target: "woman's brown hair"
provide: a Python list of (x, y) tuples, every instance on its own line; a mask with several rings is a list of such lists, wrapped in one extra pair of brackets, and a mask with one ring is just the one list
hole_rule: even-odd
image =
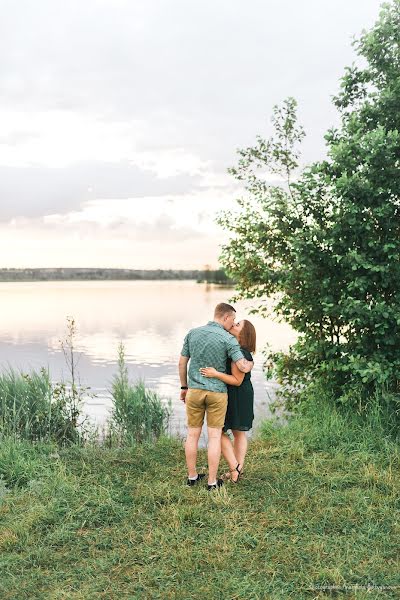
[(252, 353), (255, 353), (256, 349), (256, 331), (252, 323), (245, 319), (243, 321), (243, 327), (240, 332), (239, 337), (239, 342), (240, 346)]

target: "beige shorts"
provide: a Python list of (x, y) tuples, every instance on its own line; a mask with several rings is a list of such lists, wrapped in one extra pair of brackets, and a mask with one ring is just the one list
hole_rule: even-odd
[(204, 420), (204, 415), (207, 414), (207, 426), (214, 428), (222, 428), (224, 425), (227, 406), (227, 393), (216, 392), (200, 389), (189, 389), (186, 396), (186, 407), (188, 427), (202, 427)]

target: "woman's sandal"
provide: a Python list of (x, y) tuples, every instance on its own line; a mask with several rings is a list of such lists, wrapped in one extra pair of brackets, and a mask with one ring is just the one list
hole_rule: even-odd
[[(239, 480), (242, 470), (243, 469), (239, 469), (239, 467), (240, 463), (238, 463), (234, 469), (232, 469), (228, 472), (223, 475), (223, 479), (226, 480), (230, 480), (231, 482), (236, 484)], [(238, 474), (238, 476), (236, 480), (233, 480), (231, 474), (237, 472)]]
[(233, 471), (236, 471), (238, 474), (238, 476), (236, 480), (233, 480), (231, 476), (231, 482), (234, 483), (238, 483), (242, 472), (242, 468), (239, 469), (239, 467), (240, 463), (238, 463)]

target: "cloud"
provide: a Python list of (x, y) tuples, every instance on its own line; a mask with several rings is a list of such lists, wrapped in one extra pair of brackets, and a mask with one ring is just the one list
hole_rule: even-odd
[(33, 139), (37, 139), (39, 137), (39, 133), (31, 131), (12, 130), (8, 133), (1, 135), (0, 133), (0, 146), (13, 147), (19, 146)]
[[(66, 215), (51, 215), (40, 220), (33, 220), (13, 221), (19, 227), (31, 227), (35, 223), (43, 232), (47, 232), (52, 236), (63, 235), (67, 236), (71, 234), (93, 239), (93, 242), (97, 244), (102, 240), (116, 239), (150, 243), (158, 245), (168, 242), (181, 243), (189, 239), (193, 240), (201, 238), (207, 238), (207, 232), (201, 231), (195, 227), (196, 223), (194, 219), (194, 226), (187, 224), (177, 224), (174, 218), (166, 213), (154, 215), (151, 220), (142, 220), (140, 216), (123, 218), (116, 215), (109, 220), (95, 219), (90, 219), (79, 213)], [(135, 203), (132, 203), (132, 213), (135, 213)]]
[[(0, 95), (2, 107), (34, 114), (40, 111), (75, 112), (90, 118), (93, 114), (101, 115), (105, 122), (126, 124), (133, 120), (145, 123), (151, 136), (142, 143), (152, 150), (161, 143), (174, 147), (183, 147), (202, 158), (227, 159), (235, 146), (245, 144), (263, 127), (273, 105), (290, 94), (299, 97), (306, 126), (320, 136), (320, 127), (329, 128), (335, 113), (330, 106), (330, 95), (338, 89), (337, 79), (354, 56), (349, 37), (376, 18), (380, 0), (326, 3), (310, 0), (306, 4), (287, 0), (272, 4), (257, 0), (244, 3), (239, 0), (206, 0), (196, 3), (179, 0), (161, 0), (145, 3), (140, 0), (113, 3), (99, 0), (78, 1), (46, 0), (36, 3), (26, 0), (3, 2), (0, 29), (0, 49), (2, 60)], [(311, 134), (309, 143), (316, 146), (316, 137)]]
[[(7, 224), (0, 224), (0, 249), (3, 267), (30, 267), (34, 266), (61, 267), (112, 267), (149, 269), (160, 268), (201, 268), (208, 263), (216, 267), (221, 236), (214, 233), (210, 238), (210, 231), (200, 231), (189, 225), (177, 225), (174, 219), (166, 214), (160, 214), (151, 222), (122, 220), (103, 225), (98, 222), (73, 221), (67, 222), (59, 216), (45, 219), (16, 219)], [(18, 244), (14, 243), (18, 234)]]
[(3, 267), (53, 266), (85, 266), (137, 268), (202, 268), (206, 263), (217, 267), (217, 259), (220, 252), (219, 247), (223, 242), (223, 234), (215, 222), (216, 208), (230, 208), (233, 203), (232, 196), (221, 188), (196, 190), (190, 194), (133, 198), (98, 199), (86, 202), (76, 210), (65, 213), (55, 213), (40, 217), (18, 217), (6, 223), (0, 223), (0, 250)]
[(185, 0), (84, 0), (39, 0), (3, 0), (0, 24), (0, 208), (1, 250), (4, 264), (68, 264), (131, 265), (141, 252), (148, 264), (174, 263), (174, 247), (178, 264), (215, 262), (218, 251), (213, 217), (218, 210), (231, 206), (238, 187), (226, 174), (226, 168), (236, 163), (235, 149), (253, 144), (256, 134), (268, 136), (272, 129), (269, 120), (273, 105), (290, 95), (298, 99), (300, 120), (308, 133), (303, 148), (304, 162), (321, 158), (324, 151), (323, 133), (338, 120), (330, 101), (345, 67), (355, 59), (350, 37), (375, 21), (382, 0), (337, 0), (333, 3), (253, 0), (205, 0), (196, 3)]
[(126, 162), (120, 163), (109, 163), (94, 162), (77, 164), (62, 168), (31, 167), (17, 168), (0, 166), (0, 221), (5, 221), (17, 216), (38, 217), (55, 213), (63, 213), (78, 209), (83, 204), (95, 198), (141, 198), (148, 196), (189, 193), (199, 187), (201, 179), (200, 175), (174, 174), (169, 177), (158, 177), (153, 171), (141, 169)]

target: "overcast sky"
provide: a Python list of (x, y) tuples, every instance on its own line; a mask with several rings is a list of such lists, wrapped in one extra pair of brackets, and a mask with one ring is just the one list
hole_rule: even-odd
[(381, 0), (129, 0), (0, 0), (0, 267), (54, 266), (148, 268), (200, 268), (207, 263), (216, 266), (223, 233), (213, 222), (219, 209), (234, 206), (237, 189), (226, 169), (235, 163), (235, 149), (252, 143), (257, 133), (269, 135), (272, 106), (293, 95), (299, 103), (299, 118), (308, 133), (303, 145), (304, 163), (324, 156), (323, 133), (338, 120), (330, 98), (337, 92), (341, 75), (356, 57), (350, 40), (375, 22)]

